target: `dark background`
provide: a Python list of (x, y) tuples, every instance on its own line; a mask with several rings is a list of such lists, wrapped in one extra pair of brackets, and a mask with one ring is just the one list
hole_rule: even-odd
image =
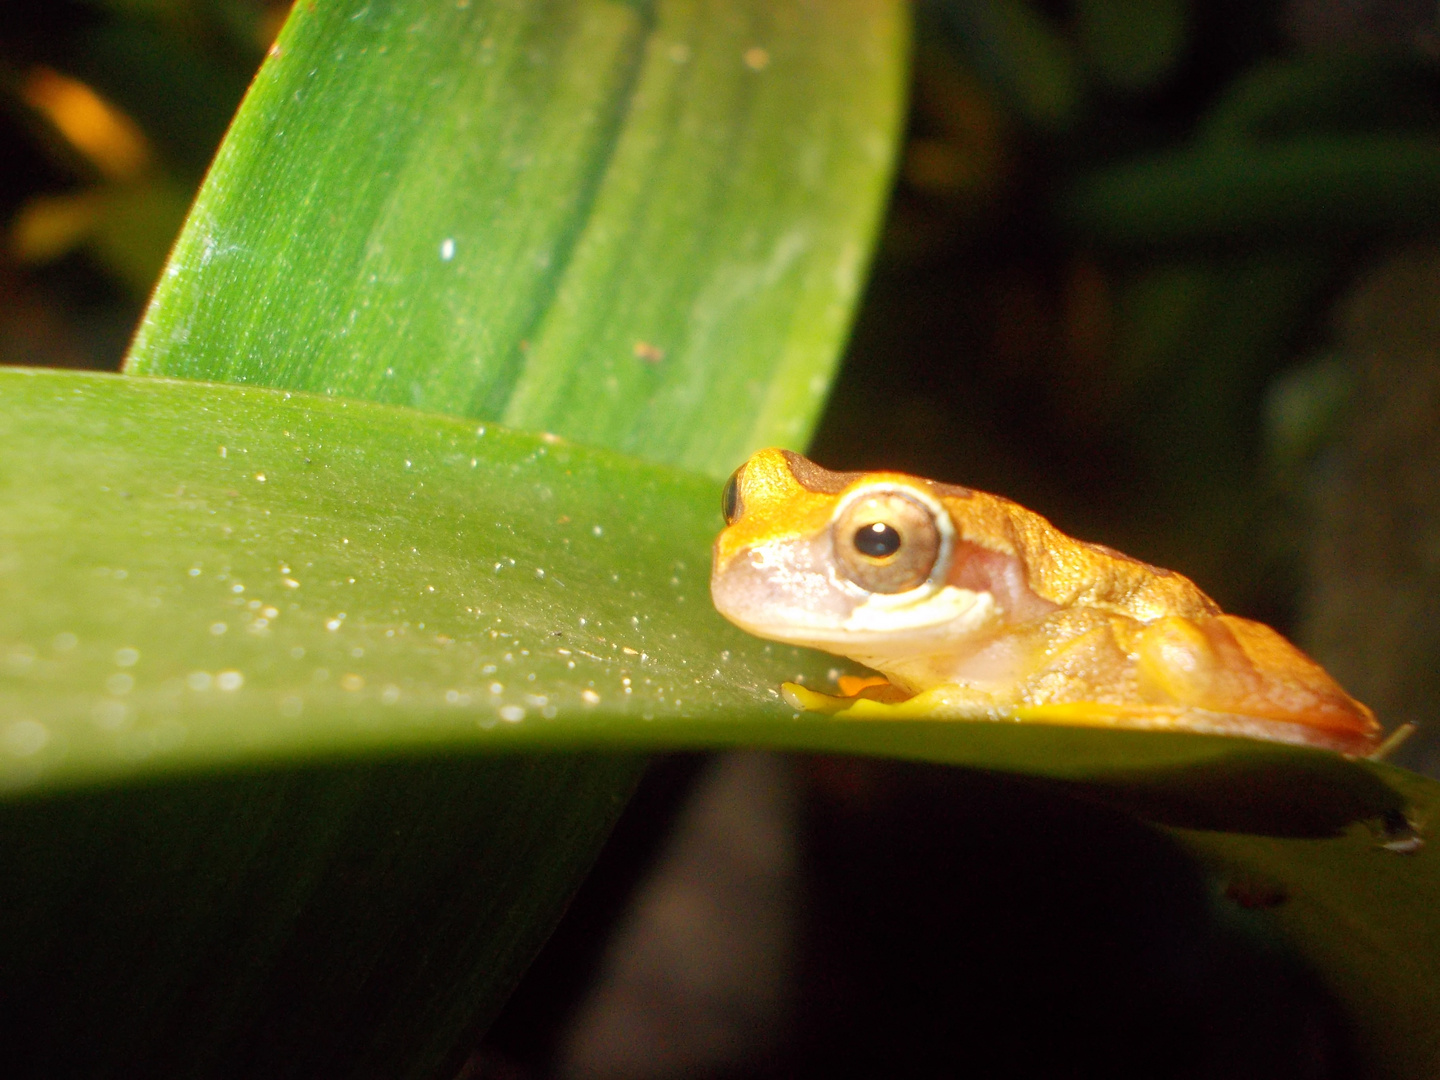
[[(918, 5), (911, 115), (894, 197), (855, 334), (811, 452), (830, 468), (891, 467), (1001, 492), (1051, 517), (1064, 529), (1191, 575), (1228, 610), (1267, 621), (1302, 642), (1388, 725), (1422, 723), (1400, 762), (1437, 773), (1440, 739), (1426, 728), (1440, 701), (1440, 23), (1436, 5), (1406, 1), (932, 0)], [(1279, 946), (1154, 830), (1044, 788), (949, 770), (838, 760), (739, 757), (658, 762), (567, 920), (469, 1069), (482, 1076), (1346, 1076), (1344, 1018)], [(115, 369), (190, 197), (287, 5), (252, 0), (8, 0), (0, 9), (0, 363)], [(99, 143), (67, 135), (65, 114), (101, 108)]]

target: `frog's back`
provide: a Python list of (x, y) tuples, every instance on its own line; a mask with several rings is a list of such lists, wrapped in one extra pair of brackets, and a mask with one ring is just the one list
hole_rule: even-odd
[(1032, 591), (1040, 598), (1059, 607), (1086, 606), (1147, 622), (1169, 615), (1196, 618), (1219, 614), (1220, 608), (1189, 579), (1180, 574), (1144, 563), (1104, 545), (1078, 540), (1063, 533), (1042, 516), (998, 495), (945, 485), (933, 485), (964, 539), (1016, 559)]

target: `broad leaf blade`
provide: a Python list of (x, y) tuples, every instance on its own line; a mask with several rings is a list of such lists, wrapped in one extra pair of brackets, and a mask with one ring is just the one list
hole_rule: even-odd
[(558, 919), (578, 869), (590, 864), (636, 772), (636, 760), (616, 755), (537, 755), (516, 759), (464, 758), (294, 764), (180, 776), (164, 782), (60, 793), (7, 806), (1, 818), (0, 969), (7, 1076), (251, 1076), (268, 1080), (355, 1077), (454, 1078), (467, 1048)]
[[(248, 1037), (244, 1010), (286, 1018), (285, 1038), (263, 1044), (265, 1074), (345, 1074), (355, 1048), (421, 1076), (502, 990), (534, 944), (634, 768), (622, 758), (567, 761), (535, 751), (747, 745), (896, 756), (1026, 774), (1185, 827), (1178, 836), (1225, 875), (1277, 887), (1285, 902), (1266, 915), (1352, 1008), (1363, 1061), (1375, 1076), (1413, 1076), (1433, 1051), (1440, 1007), (1431, 989), (1440, 865), (1432, 848), (1404, 857), (1381, 849), (1372, 819), (1401, 810), (1431, 821), (1440, 801), (1436, 783), (1319, 752), (1228, 738), (981, 723), (847, 722), (793, 715), (772, 693), (781, 678), (827, 679), (830, 658), (780, 649), (735, 631), (705, 601), (708, 545), (718, 523), (713, 481), (547, 438), (381, 406), (268, 390), (54, 373), (4, 373), (0, 386), (0, 582), (10, 603), (0, 614), (0, 772), (10, 790), (8, 909), (22, 915), (4, 951), (17, 986), (61, 1032), (75, 1002), (37, 971), (132, 1002), (107, 1044), (164, 1071), (163, 1047), (185, 1068)], [(171, 999), (181, 954), (139, 965), (121, 935), (103, 952), (71, 948), (53, 911), (149, 911), (154, 882), (166, 880), (181, 933), (149, 932), (209, 970), (210, 999)], [(345, 917), (368, 874), (380, 885), (366, 901), (436, 914), (432, 937), (413, 919), (392, 948), (393, 912), (371, 925)], [(198, 918), (242, 863), (270, 884), (237, 892), (252, 899)], [(64, 838), (68, 861), (98, 835), (100, 847), (62, 874), (48, 873), (34, 835)], [(318, 977), (292, 955), (299, 941), (306, 956), (366, 958), (390, 974), (376, 982), (348, 961)], [(56, 787), (199, 775), (161, 787), (55, 796)], [(253, 986), (223, 956), (237, 938), (275, 985)], [(136, 1037), (136, 1020), (204, 1035), (155, 1044)], [(476, 752), (520, 749), (532, 754), (466, 762)], [(202, 779), (267, 762), (247, 780)], [(367, 1027), (370, 1007), (391, 1017), (383, 1033)], [(537, 836), (555, 834), (571, 846), (542, 848)], [(405, 990), (450, 979), (443, 994)], [(431, 750), (459, 760), (453, 768), (426, 759)]]
[(11, 602), (0, 613), (0, 710), (17, 719), (1, 735), (0, 776), (12, 790), (277, 759), (422, 750), (760, 745), (882, 753), (1110, 785), (1162, 815), (1167, 789), (1204, 804), (1205, 787), (1246, 772), (1254, 811), (1264, 768), (1302, 771), (1341, 794), (1341, 819), (1307, 827), (1322, 832), (1399, 804), (1334, 755), (1233, 739), (1029, 726), (797, 718), (776, 692), (784, 678), (826, 685), (843, 663), (819, 653), (771, 644), (741, 632), (716, 614), (708, 595), (709, 548), (720, 521), (715, 481), (545, 436), (372, 404), (257, 388), (60, 373), (0, 372), (0, 437), (11, 451), (0, 464), (0, 582)]
[(414, 1), (387, 5), (298, 5), (225, 143), (148, 312), (129, 362), (129, 371), (309, 389), (539, 428), (722, 476), (760, 444), (802, 445), (812, 427), (850, 319), (886, 186), (903, 94), (904, 22), (900, 5), (866, 0), (831, 3), (609, 2), (439, 5)]
[(383, 753), (426, 745), (482, 746), (514, 728), (530, 746), (584, 742), (573, 726), (591, 715), (645, 722), (660, 716), (790, 715), (779, 702), (776, 675), (823, 678), (828, 660), (760, 642), (724, 622), (708, 601), (708, 544), (719, 522), (714, 481), (559, 441), (402, 409), (286, 392), (181, 382), (14, 371), (0, 373), (0, 500), (2, 714), (8, 718), (0, 774), (11, 787), (364, 750)]

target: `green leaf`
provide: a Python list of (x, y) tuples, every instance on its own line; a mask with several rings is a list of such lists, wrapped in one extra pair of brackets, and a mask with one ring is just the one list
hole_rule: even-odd
[[(1200, 803), (1216, 776), (1247, 774), (1256, 793), (1260, 766), (1306, 771), (1334, 793), (1340, 818), (1307, 827), (1321, 832), (1401, 805), (1338, 757), (1240, 740), (1052, 728), (1016, 737), (1014, 725), (864, 722), (795, 716), (776, 691), (785, 678), (824, 685), (842, 664), (830, 656), (764, 642), (737, 629), (716, 614), (708, 595), (709, 547), (721, 524), (715, 481), (545, 436), (385, 406), (274, 390), (57, 372), (0, 371), (0, 583), (7, 598), (0, 623), (0, 781), (11, 793), (250, 763), (443, 749), (613, 748), (752, 744), (893, 754), (1108, 785), (1163, 816), (1164, 790)], [(1226, 822), (1273, 830), (1277, 820), (1256, 820), (1254, 791), (1247, 819)]]
[(129, 362), (129, 371), (311, 390), (507, 422), (722, 476), (762, 444), (804, 445), (849, 325), (888, 180), (903, 93), (904, 22), (897, 4), (847, 0), (823, 5), (701, 2), (410, 3), (298, 5), (232, 128), (148, 311)]
[(1186, 0), (1079, 0), (1075, 7), (1076, 32), (1082, 53), (1094, 75), (1107, 85), (1122, 91), (1136, 92), (1149, 89), (1168, 75), (1183, 57), (1188, 30), (1189, 12)]
[[(93, 994), (130, 1003), (88, 1022), (96, 1053), (123, 1053), (151, 1073), (202, 1071), (264, 1022), (275, 1035), (258, 1048), (255, 1075), (438, 1074), (457, 1037), (518, 972), (599, 837), (635, 766), (629, 758), (575, 756), (572, 751), (740, 745), (889, 755), (1032, 775), (1167, 823), (1223, 876), (1287, 898), (1262, 917), (1291, 939), (1350, 1007), (1365, 1060), (1377, 1075), (1414, 1076), (1434, 1054), (1440, 1003), (1428, 981), (1440, 946), (1432, 914), (1440, 891), (1440, 860), (1430, 848), (1408, 857), (1381, 850), (1376, 820), (1404, 811), (1424, 822), (1440, 811), (1440, 784), (1330, 754), (1230, 738), (984, 723), (845, 722), (793, 715), (773, 694), (781, 678), (827, 679), (830, 658), (774, 646), (740, 633), (716, 616), (706, 597), (709, 543), (719, 523), (714, 481), (542, 436), (372, 404), (271, 390), (52, 372), (0, 372), (0, 643), (0, 768), (11, 804), (0, 821), (6, 927), (0, 938), (8, 986), (37, 1012), (27, 1032), (53, 1055)], [(77, 1060), (36, 1055), (41, 1075)], [(196, 998), (176, 991), (196, 979), (208, 989)], [(523, 758), (474, 754), (525, 748)]]
[(823, 678), (829, 660), (761, 642), (724, 622), (708, 601), (709, 544), (720, 524), (716, 482), (558, 440), (387, 406), (261, 389), (56, 373), (0, 371), (0, 505), (3, 671), (0, 781), (13, 790), (250, 762), (436, 746), (574, 745), (599, 718), (712, 717), (752, 712), (789, 717), (775, 690), (783, 677)]
[(1429, 137), (1379, 134), (1298, 136), (1257, 145), (1207, 144), (1107, 167), (1082, 178), (1061, 198), (1060, 212), (1071, 225), (1092, 238), (1107, 243), (1133, 245), (1204, 242), (1237, 237), (1311, 239), (1318, 230), (1371, 230), (1427, 226), (1440, 219), (1440, 146)]
[(1432, 133), (1440, 123), (1436, 97), (1436, 74), (1432, 64), (1418, 53), (1357, 51), (1353, 53), (1328, 52), (1286, 57), (1259, 64), (1236, 78), (1200, 122), (1196, 133), (1201, 141), (1218, 144), (1254, 145), (1294, 136), (1327, 134)]
[(1049, 19), (1028, 0), (939, 0), (938, 13), (957, 38), (977, 70), (986, 75), (1012, 107), (1031, 125), (1045, 132), (1063, 131), (1072, 125), (1081, 106), (1083, 89), (1074, 51)]
[(195, 773), (165, 782), (55, 794), (10, 805), (1, 816), (0, 951), (7, 1075), (45, 1077), (86, 1075), (312, 1077), (453, 1077), (477, 1032), (538, 949), (604, 837), (638, 766), (632, 757), (572, 754), (489, 760), (416, 758), (296, 765), (262, 758), (246, 769)]

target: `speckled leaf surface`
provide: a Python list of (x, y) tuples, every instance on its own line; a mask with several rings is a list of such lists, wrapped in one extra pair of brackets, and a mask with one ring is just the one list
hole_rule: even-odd
[(63, 781), (112, 780), (132, 773), (370, 750), (385, 753), (426, 744), (483, 746), (504, 734), (529, 744), (564, 742), (591, 716), (643, 724), (659, 716), (784, 715), (774, 675), (824, 678), (823, 658), (757, 641), (724, 622), (708, 601), (708, 544), (720, 521), (715, 482), (565, 442), (463, 420), (320, 396), (161, 380), (11, 371), (0, 373), (0, 499), (0, 580), (7, 601), (0, 612), (3, 779), (11, 789)]
[(308, 389), (505, 422), (723, 476), (762, 444), (805, 444), (850, 321), (888, 181), (904, 92), (905, 9), (889, 0), (736, 4), (721, 0), (442, 3), (409, 0), (386, 4), (298, 4), (237, 118), (175, 250), (128, 361), (131, 372)]

